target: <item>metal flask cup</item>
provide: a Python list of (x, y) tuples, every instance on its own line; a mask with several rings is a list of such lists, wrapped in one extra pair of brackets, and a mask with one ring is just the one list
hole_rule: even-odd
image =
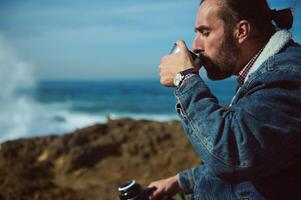
[[(191, 54), (193, 61), (194, 66), (198, 65), (202, 59), (202, 55), (201, 54), (197, 54), (189, 50), (190, 55)], [(178, 53), (180, 50), (179, 46), (175, 43), (172, 48), (170, 52), (170, 54)]]
[(120, 200), (148, 200), (149, 195), (155, 190), (152, 188), (142, 188), (140, 184), (138, 184), (135, 180), (131, 180), (118, 187), (119, 196)]

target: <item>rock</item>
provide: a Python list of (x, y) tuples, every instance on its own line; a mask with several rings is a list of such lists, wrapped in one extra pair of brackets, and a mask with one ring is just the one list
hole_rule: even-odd
[(10, 141), (1, 144), (0, 157), (0, 199), (24, 199), (45, 200), (50, 199), (71, 200), (118, 199), (117, 192), (117, 186), (131, 179), (135, 179), (145, 186), (152, 181), (173, 175), (180, 171), (201, 163), (189, 142), (186, 138), (178, 121), (160, 122), (127, 119), (115, 120), (110, 119), (107, 124), (98, 124), (88, 127), (60, 136), (50, 136)]

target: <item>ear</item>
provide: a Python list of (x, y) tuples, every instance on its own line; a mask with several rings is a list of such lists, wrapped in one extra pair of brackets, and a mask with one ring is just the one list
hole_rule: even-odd
[(236, 28), (234, 32), (235, 38), (236, 38), (238, 43), (240, 44), (244, 42), (250, 35), (251, 26), (249, 21), (245, 20), (242, 20), (237, 23)]

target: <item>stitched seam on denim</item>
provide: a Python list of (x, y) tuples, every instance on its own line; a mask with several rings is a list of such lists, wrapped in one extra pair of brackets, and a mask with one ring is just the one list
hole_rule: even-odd
[(274, 65), (275, 61), (273, 60), (275, 59), (274, 56), (272, 56), (266, 60), (256, 71), (249, 75), (245, 83), (244, 83), (248, 88), (250, 84), (255, 78), (256, 78), (261, 75), (267, 73), (265, 72), (269, 72), (266, 68), (272, 65)]
[[(208, 153), (214, 157), (225, 165), (226, 165), (232, 168), (236, 169), (251, 168), (255, 166), (249, 165), (234, 165), (229, 162), (229, 160), (225, 160), (223, 156), (220, 156), (211, 151), (212, 147), (213, 149), (212, 145), (213, 146), (211, 142), (209, 142), (205, 136), (201, 135), (202, 137), (200, 137), (199, 136), (199, 134), (194, 134), (197, 133), (201, 133), (203, 132), (199, 130), (195, 124), (194, 126), (193, 120), (187, 115), (186, 119), (190, 122), (194, 137), (195, 137), (199, 138), (208, 152)], [(210, 144), (210, 148), (208, 144), (208, 142)], [(204, 141), (202, 141), (202, 139), (203, 137)], [(185, 113), (187, 113), (186, 110)]]
[(209, 190), (208, 195), (210, 200), (214, 200), (213, 191), (212, 187), (213, 189), (213, 187), (210, 181), (206, 180), (208, 185), (209, 185)]
[[(183, 114), (182, 118), (183, 117), (188, 121), (190, 126), (192, 130), (193, 137), (199, 138), (201, 140), (202, 144), (202, 146), (203, 146), (210, 151), (207, 147), (208, 146), (204, 143), (209, 143), (206, 138), (206, 137), (201, 135), (201, 137), (197, 134), (194, 133), (197, 131), (194, 131), (195, 127), (194, 129), (194, 125), (192, 121), (189, 117), (181, 102), (180, 98), (178, 98), (178, 102), (180, 103), (182, 109), (181, 109)], [(204, 138), (205, 142), (203, 140)]]
[[(220, 161), (224, 164), (235, 169), (249, 168), (255, 166), (249, 165), (245, 166), (237, 165), (233, 165), (211, 151), (212, 147), (211, 143), (208, 141), (206, 137), (201, 134), (195, 134), (198, 133), (202, 133), (202, 131), (200, 131), (194, 123), (192, 119), (188, 116), (186, 111), (183, 106), (179, 97), (183, 96), (182, 95), (178, 95), (177, 97), (178, 101), (180, 104), (182, 109), (181, 109), (183, 113), (182, 117), (184, 117), (188, 121), (191, 128), (193, 137), (200, 139), (201, 144), (208, 152), (211, 155)], [(252, 78), (254, 79), (248, 81), (248, 86), (252, 81), (256, 78)], [(262, 73), (257, 76), (257, 77), (262, 75), (266, 73)], [(292, 70), (287, 70), (288, 72), (292, 72)], [(282, 69), (281, 71), (283, 71)], [(267, 70), (266, 72), (268, 72)], [(198, 81), (197, 83), (199, 83)]]
[(190, 119), (183, 107), (181, 108), (185, 111), (185, 116), (183, 116), (189, 123), (192, 130), (192, 132), (193, 136), (200, 139), (201, 144), (207, 151), (210, 155), (214, 157), (221, 162), (226, 165), (233, 168), (238, 169), (251, 167), (249, 166), (235, 166), (224, 160), (219, 156), (214, 153), (210, 150), (211, 147), (212, 150), (212, 144), (210, 148), (208, 144), (211, 144), (207, 139), (205, 136), (198, 134), (195, 133), (202, 133), (202, 131), (201, 131), (196, 127), (195, 126), (192, 119)]
[[(192, 185), (191, 181), (191, 177), (190, 173), (191, 175), (190, 170), (192, 169), (187, 169), (190, 171), (185, 171), (183, 176), (182, 174), (182, 179), (184, 175), (184, 179), (185, 179), (187, 180), (183, 182), (187, 182), (186, 183), (182, 183), (181, 180), (181, 178), (179, 178), (180, 180), (180, 184), (179, 182), (180, 188), (182, 188), (184, 192), (188, 194), (189, 192), (190, 194), (191, 189), (191, 185)], [(187, 183), (188, 182), (188, 185)]]
[(245, 96), (247, 96), (258, 90), (259, 90), (265, 87), (267, 85), (263, 84), (261, 85), (259, 85), (252, 88), (246, 91), (245, 92), (243, 96), (241, 98)]
[[(211, 153), (212, 145), (208, 146), (209, 143), (210, 145), (210, 143), (205, 136), (202, 135), (202, 131), (199, 130), (193, 122), (193, 121), (187, 114), (186, 116), (188, 117), (186, 117), (190, 124), (192, 129), (192, 133), (194, 137), (199, 138), (202, 142), (204, 147)], [(199, 134), (195, 134), (197, 133), (201, 133), (201, 135)]]
[[(193, 131), (194, 128), (192, 127), (194, 126), (192, 122), (188, 116), (188, 115), (181, 102), (180, 98), (177, 96), (176, 95), (177, 101), (181, 106), (181, 114), (182, 112), (181, 117), (182, 117), (187, 120), (188, 124), (191, 127), (192, 131), (193, 137), (199, 138), (202, 144), (201, 145), (206, 149), (207, 149), (206, 145), (203, 141), (203, 137), (206, 141), (206, 139), (203, 135), (202, 138), (200, 137), (196, 134), (195, 135), (195, 131)], [(208, 151), (210, 152), (209, 148)]]
[(190, 180), (194, 180), (192, 181), (194, 182), (189, 184), (193, 184), (193, 192), (195, 192), (197, 188), (196, 180), (195, 179), (193, 173), (192, 175), (193, 171), (192, 173), (193, 170), (192, 169), (189, 173), (190, 178), (188, 179)]
[[(247, 165), (242, 166), (240, 165), (234, 165), (225, 160), (221, 156), (217, 155), (210, 150), (211, 148), (212, 150), (212, 144), (208, 141), (206, 137), (201, 134), (195, 134), (198, 133), (202, 133), (193, 122), (193, 120), (188, 116), (186, 111), (182, 105), (182, 104), (179, 97), (178, 101), (181, 105), (183, 114), (185, 114), (186, 115), (181, 117), (184, 117), (189, 122), (190, 128), (191, 126), (193, 136), (199, 139), (202, 146), (206, 149), (209, 154), (218, 160), (225, 165), (235, 169), (238, 169), (251, 168), (255, 166)], [(211, 144), (210, 146), (209, 148), (209, 144)]]
[[(177, 97), (178, 99), (178, 103), (180, 103), (182, 109), (182, 113), (185, 115), (181, 117), (185, 118), (187, 120), (192, 130), (193, 137), (199, 138), (202, 146), (209, 152), (211, 152), (208, 148), (206, 144), (205, 144), (206, 142), (209, 143), (206, 138), (206, 137), (201, 135), (195, 134), (196, 130), (195, 132), (194, 124), (193, 124), (191, 119), (188, 116), (186, 111), (182, 105), (181, 101), (179, 97)], [(203, 141), (204, 140), (206, 141)]]
[(268, 73), (277, 73), (281, 72), (282, 73), (286, 73), (287, 76), (287, 73), (293, 73), (295, 75), (300, 75), (301, 77), (301, 72), (299, 70), (289, 69), (291, 70), (280, 69), (276, 69), (272, 72), (266, 71), (259, 73), (254, 74), (253, 76), (249, 78), (247, 82), (246, 82), (244, 87), (248, 88), (255, 80), (267, 74)]
[[(276, 59), (275, 56), (272, 56), (265, 61), (260, 68), (249, 76), (247, 81), (245, 83), (246, 87), (250, 87), (249, 86), (253, 81), (253, 80), (258, 78), (261, 76), (266, 74), (267, 73), (281, 72), (286, 73), (291, 72), (299, 74), (301, 74), (301, 71), (297, 69), (293, 68), (293, 69), (289, 66), (292, 66), (292, 64), (288, 64), (284, 65), (287, 67), (283, 67), (283, 64), (279, 64), (274, 60)], [(267, 70), (266, 68), (267, 68), (272, 65), (274, 66), (278, 66), (273, 70), (273, 72)]]
[[(190, 77), (185, 85), (185, 87), (183, 84), (181, 88), (177, 89), (175, 94), (180, 97), (184, 95), (189, 92), (191, 92), (189, 91), (201, 82), (198, 81), (202, 81), (203, 83), (203, 81), (200, 77), (200, 80), (193, 80), (198, 76), (196, 75), (194, 76), (192, 76)], [(185, 89), (187, 86), (189, 82), (193, 82), (192, 84), (188, 86), (190, 88), (186, 89)]]
[(191, 73), (186, 75), (185, 75), (183, 79), (180, 83), (178, 87), (177, 86), (178, 90), (180, 88), (187, 83), (189, 79), (193, 76), (197, 75), (198, 74)]

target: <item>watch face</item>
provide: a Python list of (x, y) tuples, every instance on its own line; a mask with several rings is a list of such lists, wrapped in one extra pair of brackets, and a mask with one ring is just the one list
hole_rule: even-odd
[(177, 75), (176, 73), (176, 77), (175, 75), (174, 82), (173, 80), (175, 86), (178, 87), (179, 84), (182, 79), (183, 76), (179, 73)]

